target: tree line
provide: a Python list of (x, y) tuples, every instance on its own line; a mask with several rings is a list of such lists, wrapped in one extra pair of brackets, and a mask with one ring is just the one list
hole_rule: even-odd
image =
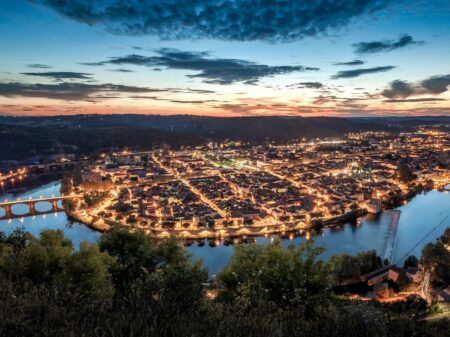
[(337, 269), (349, 265), (351, 273), (363, 273), (383, 263), (373, 252), (363, 253), (354, 261), (347, 262), (347, 258), (325, 261), (319, 258), (324, 249), (314, 247), (311, 242), (286, 248), (279, 241), (267, 246), (253, 244), (237, 245), (233, 256), (223, 272), (218, 274), (213, 288), (209, 282), (208, 272), (200, 261), (193, 261), (187, 250), (174, 239), (156, 240), (147, 236), (142, 232), (131, 233), (120, 229), (114, 229), (102, 235), (98, 244), (82, 243), (77, 250), (61, 231), (44, 230), (37, 238), (22, 230), (17, 230), (8, 235), (0, 234), (0, 336), (225, 336), (392, 336), (445, 336), (450, 330), (450, 323), (447, 319), (428, 324), (420, 319), (426, 312), (426, 303), (412, 299), (405, 302), (387, 305), (371, 302), (348, 301), (335, 295), (332, 290), (337, 278), (346, 273)]

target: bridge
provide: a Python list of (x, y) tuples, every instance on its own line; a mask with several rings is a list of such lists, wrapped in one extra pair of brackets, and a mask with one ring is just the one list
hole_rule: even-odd
[[(64, 209), (58, 205), (58, 201), (64, 200), (75, 199), (79, 197), (71, 194), (66, 196), (62, 196), (50, 197), (34, 199), (20, 199), (12, 201), (8, 201), (0, 202), (0, 208), (3, 208), (4, 212), (3, 216), (0, 216), (0, 220), (6, 220), (11, 219), (52, 213), (64, 211)], [(15, 214), (11, 208), (15, 205), (28, 205), (28, 213), (22, 214)], [(50, 210), (44, 211), (40, 211), (36, 209), (36, 204), (42, 202), (48, 202), (51, 206)]]

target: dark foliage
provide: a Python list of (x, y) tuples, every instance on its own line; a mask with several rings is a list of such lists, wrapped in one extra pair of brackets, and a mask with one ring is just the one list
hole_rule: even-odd
[[(103, 235), (99, 245), (82, 244), (77, 252), (60, 231), (44, 231), (37, 239), (22, 231), (0, 236), (0, 336), (85, 336), (89, 337), (124, 336), (217, 336), (353, 336), (446, 336), (450, 328), (450, 322), (446, 319), (431, 324), (418, 319), (425, 308), (423, 303), (413, 300), (399, 304), (384, 306), (375, 303), (342, 301), (335, 297), (329, 289), (332, 284), (328, 264), (316, 259), (321, 250), (308, 245), (286, 249), (278, 243), (266, 247), (254, 245), (238, 246), (235, 257), (217, 279), (223, 287), (220, 296), (216, 300), (207, 299), (205, 292), (206, 270), (198, 263), (193, 263), (184, 248), (174, 240), (156, 241), (139, 232), (132, 234), (116, 230)], [(363, 258), (370, 264), (373, 258)]]

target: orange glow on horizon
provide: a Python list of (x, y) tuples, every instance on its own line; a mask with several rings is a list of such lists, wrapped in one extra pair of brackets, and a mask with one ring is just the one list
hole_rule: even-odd
[(331, 104), (313, 104), (309, 99), (304, 102), (286, 100), (285, 102), (273, 97), (262, 97), (260, 98), (248, 98), (230, 99), (231, 103), (211, 103), (206, 100), (201, 104), (161, 102), (136, 101), (131, 99), (123, 98), (119, 100), (107, 100), (92, 102), (80, 101), (66, 102), (40, 98), (36, 99), (26, 98), (0, 98), (0, 114), (15, 116), (44, 116), (90, 114), (136, 114), (159, 115), (186, 115), (224, 117), (278, 116), (300, 116), (304, 117), (331, 116), (339, 117), (372, 116), (416, 116), (425, 115), (448, 116), (445, 103), (426, 106), (415, 104), (387, 104), (374, 99), (369, 102), (365, 107), (357, 109), (343, 105)]

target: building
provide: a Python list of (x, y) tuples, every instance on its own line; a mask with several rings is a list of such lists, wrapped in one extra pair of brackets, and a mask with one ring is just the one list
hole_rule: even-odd
[(438, 302), (443, 302), (450, 303), (450, 286), (438, 292), (435, 296), (435, 300)]
[(83, 171), (82, 174), (82, 180), (84, 183), (89, 182), (98, 183), (102, 181), (102, 176), (100, 172), (90, 171)]
[(367, 209), (369, 213), (374, 213), (376, 214), (381, 212), (381, 201), (378, 199), (371, 199), (367, 204)]

